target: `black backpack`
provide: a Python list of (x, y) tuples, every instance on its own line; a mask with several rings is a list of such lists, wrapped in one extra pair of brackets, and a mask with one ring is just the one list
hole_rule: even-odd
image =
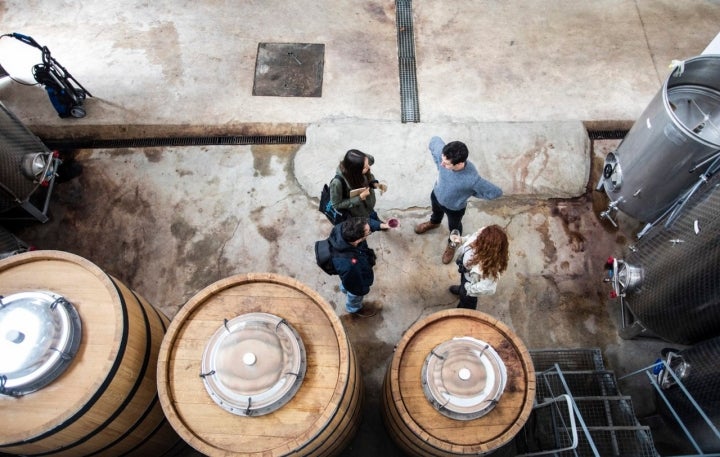
[[(336, 210), (332, 205), (330, 197), (330, 190), (328, 184), (325, 184), (321, 192), (320, 201), (318, 209), (321, 213), (323, 213), (333, 225), (337, 225), (350, 217), (350, 214), (348, 210)], [(338, 174), (332, 179), (340, 179), (343, 189), (343, 195), (349, 195), (349, 190), (346, 188), (344, 180)]]
[(350, 258), (353, 257), (353, 253), (345, 251), (338, 251), (333, 248), (328, 239), (315, 241), (315, 249), (316, 263), (329, 275), (336, 275), (338, 274), (331, 259), (335, 256)]

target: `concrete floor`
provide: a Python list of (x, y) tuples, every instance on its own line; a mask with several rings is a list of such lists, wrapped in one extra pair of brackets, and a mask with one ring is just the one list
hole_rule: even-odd
[[(172, 318), (189, 298), (212, 283), (236, 273), (267, 271), (294, 277), (321, 293), (341, 316), (364, 373), (367, 400), (359, 433), (343, 456), (399, 455), (379, 420), (381, 382), (395, 346), (403, 331), (419, 318), (457, 304), (446, 288), (458, 279), (455, 267), (439, 263), (447, 228), (417, 237), (412, 226), (428, 218), (433, 172), (426, 145), (433, 134), (466, 141), (482, 174), (505, 190), (505, 196), (494, 202), (472, 201), (464, 221), (466, 231), (494, 222), (506, 228), (511, 241), (511, 261), (494, 296), (481, 299), (479, 308), (513, 328), (529, 348), (601, 347), (608, 366), (620, 376), (653, 363), (666, 343), (654, 340), (622, 340), (617, 335), (618, 309), (603, 281), (605, 258), (623, 253), (639, 225), (621, 214), (619, 230), (597, 218), (607, 200), (593, 189), (605, 154), (619, 144), (617, 140), (589, 140), (584, 129), (628, 129), (667, 78), (669, 61), (698, 56), (719, 32), (720, 6), (715, 0), (661, 1), (488, 1), (415, 2), (413, 9), (421, 123), (401, 124), (394, 2), (341, 0), (304, 2), (230, 1), (172, 2), (168, 1), (80, 2), (57, 8), (56, 1), (4, 1), (0, 7), (4, 31), (28, 34), (44, 45), (95, 96), (86, 100), (86, 119), (58, 119), (42, 89), (4, 80), (0, 86), (0, 100), (37, 134), (47, 139), (148, 137), (153, 136), (307, 134), (306, 144), (102, 149), (74, 151), (85, 172), (80, 177), (58, 186), (52, 196), (50, 222), (16, 227), (18, 236), (39, 248), (67, 250), (92, 260)], [(314, 265), (312, 242), (327, 235), (331, 226), (316, 209), (319, 190), (348, 148), (359, 148), (376, 156), (375, 174), (389, 182), (389, 192), (378, 199), (380, 216), (400, 218), (400, 229), (373, 235), (368, 242), (377, 251), (376, 282), (368, 298), (384, 308), (371, 320), (347, 317), (337, 282)], [(257, 47), (261, 43), (325, 43), (322, 97), (261, 97), (252, 95)], [(32, 50), (10, 38), (0, 39), (0, 64), (16, 77), (38, 61)], [(642, 389), (631, 386), (639, 415), (653, 413)]]

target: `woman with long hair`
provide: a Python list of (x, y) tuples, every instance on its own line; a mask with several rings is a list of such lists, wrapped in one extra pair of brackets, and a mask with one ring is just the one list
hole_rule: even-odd
[(460, 298), (458, 308), (477, 309), (477, 297), (481, 295), (491, 295), (495, 293), (499, 276), (507, 269), (509, 257), (509, 243), (506, 233), (499, 225), (491, 225), (482, 228), (473, 234), (461, 238), (462, 244), (459, 255), (456, 261), (460, 274), (460, 285), (451, 286), (449, 290)]
[[(374, 208), (376, 201), (375, 190), (378, 189), (385, 193), (387, 185), (378, 181), (371, 172), (371, 167), (374, 163), (374, 157), (356, 149), (349, 149), (340, 162), (336, 171), (336, 177), (330, 181), (330, 200), (334, 210), (345, 210), (353, 217), (368, 217), (371, 231), (384, 230), (390, 227), (380, 220)], [(351, 190), (355, 190), (356, 195), (350, 195)]]

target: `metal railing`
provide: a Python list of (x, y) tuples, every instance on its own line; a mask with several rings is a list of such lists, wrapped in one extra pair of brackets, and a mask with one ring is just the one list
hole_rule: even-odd
[(570, 432), (569, 437), (569, 445), (550, 450), (537, 451), (529, 453), (519, 454), (515, 457), (531, 457), (543, 455), (556, 454), (560, 452), (575, 450), (579, 442), (573, 404), (573, 400), (571, 396), (567, 394), (562, 394), (557, 397), (547, 400), (542, 403), (538, 404), (533, 407), (534, 413), (542, 408), (551, 407), (558, 408), (558, 414), (554, 417), (559, 417), (562, 424), (562, 430), (568, 430), (568, 427), (562, 414), (559, 410), (559, 406), (556, 404), (565, 399), (567, 409), (567, 415), (570, 423), (569, 428)]
[(657, 370), (662, 366), (664, 376), (671, 378), (674, 383), (681, 391), (697, 413), (720, 443), (720, 432), (717, 427), (705, 413), (684, 385), (682, 381), (668, 364), (665, 360), (660, 360), (654, 364), (623, 376), (617, 380), (621, 381), (638, 375), (645, 374), (658, 395), (670, 412), (682, 431), (687, 441), (696, 453), (670, 456), (664, 457), (720, 457), (720, 453), (715, 452), (707, 453), (702, 449), (696, 439), (686, 425), (659, 383), (656, 374)]

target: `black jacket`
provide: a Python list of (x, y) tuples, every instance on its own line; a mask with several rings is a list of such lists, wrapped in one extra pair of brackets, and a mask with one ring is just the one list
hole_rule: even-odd
[(373, 266), (374, 264), (374, 254), (364, 240), (356, 246), (350, 244), (342, 238), (341, 231), (342, 223), (333, 227), (329, 240), (333, 250), (344, 255), (334, 255), (332, 261), (340, 277), (342, 283), (346, 290), (357, 296), (367, 295), (374, 280)]

